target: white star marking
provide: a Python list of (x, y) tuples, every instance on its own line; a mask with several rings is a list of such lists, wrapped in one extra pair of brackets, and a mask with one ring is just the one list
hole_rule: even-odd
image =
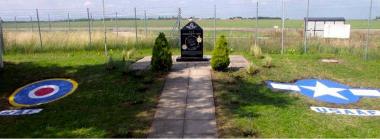
[(325, 85), (324, 84), (317, 81), (315, 87), (309, 86), (301, 86), (301, 87), (309, 89), (314, 91), (314, 93), (313, 97), (315, 98), (320, 96), (324, 96), (327, 95), (339, 98), (346, 100), (348, 100), (347, 98), (336, 92), (342, 91), (347, 89), (341, 88), (330, 88)]

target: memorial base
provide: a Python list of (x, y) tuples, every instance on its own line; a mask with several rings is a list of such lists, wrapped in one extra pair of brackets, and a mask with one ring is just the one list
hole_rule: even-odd
[(175, 60), (178, 62), (190, 62), (205, 61), (209, 61), (209, 58), (201, 57), (179, 57)]

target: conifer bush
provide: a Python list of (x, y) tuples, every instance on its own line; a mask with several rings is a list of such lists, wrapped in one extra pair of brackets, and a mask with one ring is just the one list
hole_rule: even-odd
[(157, 38), (156, 38), (152, 53), (151, 67), (153, 71), (168, 71), (171, 69), (172, 63), (172, 56), (169, 45), (164, 33), (161, 32)]
[(226, 39), (224, 35), (223, 35), (218, 38), (218, 39), (215, 47), (212, 53), (211, 63), (211, 67), (215, 70), (220, 71), (225, 69), (229, 66), (230, 62), (229, 55), (230, 52), (228, 48), (228, 44)]

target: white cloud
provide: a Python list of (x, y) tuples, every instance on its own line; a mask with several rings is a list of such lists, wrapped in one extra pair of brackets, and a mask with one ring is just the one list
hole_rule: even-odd
[(84, 3), (85, 8), (86, 7), (88, 7), (93, 4), (92, 3), (90, 0), (86, 0)]

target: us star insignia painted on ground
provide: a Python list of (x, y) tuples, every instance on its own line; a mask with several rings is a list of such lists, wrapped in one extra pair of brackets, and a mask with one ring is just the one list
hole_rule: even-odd
[[(363, 97), (380, 97), (380, 91), (375, 89), (352, 88), (348, 86), (332, 81), (328, 80), (312, 79), (305, 79), (303, 80), (299, 80), (293, 84), (285, 83), (281, 83), (269, 81), (266, 82), (269, 87), (273, 89), (282, 90), (295, 91), (310, 98), (323, 102), (338, 104), (349, 104), (356, 103)], [(311, 109), (317, 112), (324, 113), (330, 113), (350, 115), (367, 116), (367, 115), (374, 116), (380, 116), (379, 112), (375, 110), (362, 110), (358, 111), (357, 109), (342, 109), (319, 107), (311, 107)]]

